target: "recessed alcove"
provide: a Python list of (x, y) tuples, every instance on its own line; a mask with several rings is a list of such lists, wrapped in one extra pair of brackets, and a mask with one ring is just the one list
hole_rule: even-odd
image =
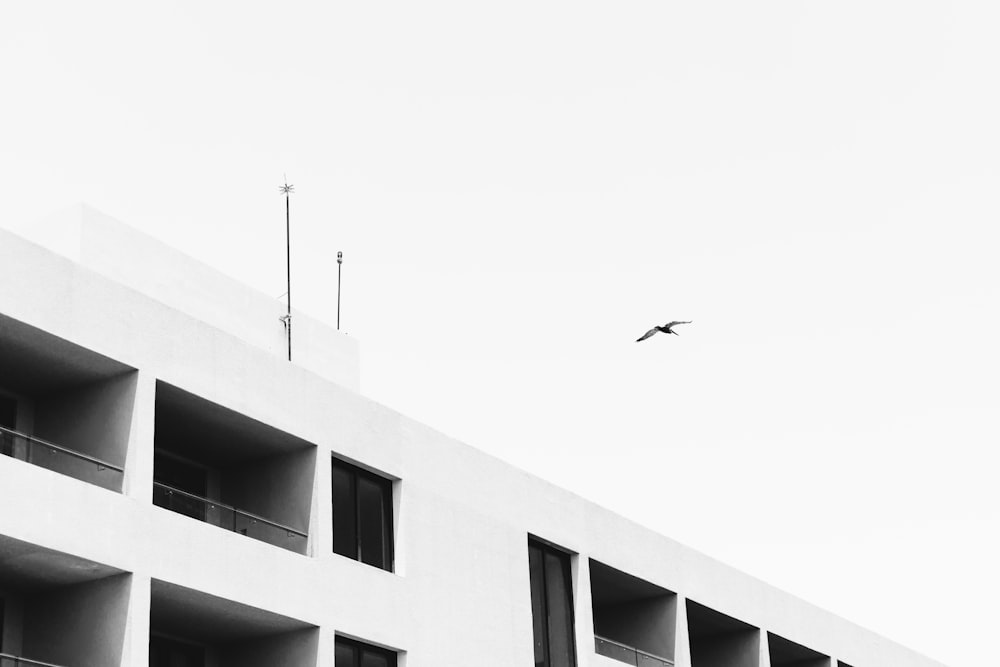
[(65, 553), (0, 535), (0, 663), (3, 667), (35, 664), (29, 661), (38, 661), (57, 666), (90, 665), (119, 665), (122, 658), (132, 576), (118, 569)]
[(0, 314), (0, 453), (117, 492), (121, 492), (134, 406), (137, 374), (133, 368), (66, 340)]
[(759, 667), (760, 630), (756, 627), (688, 599), (686, 607), (692, 667)]
[(306, 554), (315, 468), (316, 447), (310, 443), (235, 411), (161, 381), (156, 383), (153, 503), (170, 510), (301, 554)]
[(673, 664), (675, 642), (676, 594), (659, 586), (591, 559), (589, 562), (596, 652), (624, 663), (644, 667), (663, 667)]
[(149, 667), (272, 667), (277, 664), (286, 667), (316, 667), (319, 632), (316, 626), (292, 618), (185, 587), (154, 579), (151, 583)]

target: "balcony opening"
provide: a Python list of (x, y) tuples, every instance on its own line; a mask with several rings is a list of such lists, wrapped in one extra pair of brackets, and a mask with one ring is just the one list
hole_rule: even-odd
[(314, 445), (256, 420), (162, 382), (157, 382), (155, 403), (154, 472), (153, 503), (161, 507), (302, 554), (307, 553), (316, 450)]
[(759, 667), (760, 637), (760, 630), (756, 627), (689, 600), (686, 604), (692, 667)]
[(634, 576), (627, 574), (596, 561), (590, 560), (590, 572), (596, 653), (636, 667), (668, 667), (673, 665), (677, 595), (672, 592)]
[(768, 643), (771, 667), (830, 667), (830, 657), (772, 633), (768, 633)]
[(319, 633), (316, 626), (268, 611), (155, 579), (151, 583), (149, 667), (272, 667), (277, 664), (286, 667), (316, 667)]
[(6, 316), (0, 315), (0, 454), (27, 462), (117, 492), (121, 492), (135, 397), (136, 371), (130, 367)]
[(85, 665), (120, 665), (122, 658), (132, 576), (115, 568), (4, 536), (0, 536), (0, 641), (0, 667), (25, 667), (42, 664), (60, 666)]

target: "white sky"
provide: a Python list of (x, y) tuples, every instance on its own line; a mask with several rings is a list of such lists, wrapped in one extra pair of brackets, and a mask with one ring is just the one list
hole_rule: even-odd
[[(954, 667), (994, 661), (1000, 554), (998, 470), (998, 237), (1000, 156), (1000, 7), (994, 2), (859, 1), (837, 2), (412, 1), (359, 3), (281, 2), (4, 2), (0, 11), (0, 220), (20, 222), (83, 200), (275, 296), (284, 292), (283, 172), (296, 187), (293, 205), (293, 293), (296, 307), (334, 323), (337, 249), (345, 252), (343, 328), (361, 340), (364, 394)], [(674, 319), (695, 320), (674, 336), (634, 342), (648, 327)]]

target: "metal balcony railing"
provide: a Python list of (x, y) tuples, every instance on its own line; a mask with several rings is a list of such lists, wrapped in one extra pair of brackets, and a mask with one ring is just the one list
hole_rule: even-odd
[(31, 463), (72, 477), (108, 488), (120, 490), (124, 474), (123, 468), (94, 457), (6, 427), (0, 427), (0, 454)]
[(300, 540), (307, 539), (307, 534), (295, 529), (223, 503), (198, 496), (159, 482), (154, 482), (153, 501), (155, 505), (259, 540), (278, 545), (293, 545)]
[(650, 654), (625, 644), (595, 635), (595, 650), (597, 654), (614, 659), (635, 667), (673, 667), (674, 661)]
[(0, 653), (0, 667), (62, 667), (52, 663), (44, 662), (16, 656), (4, 653)]

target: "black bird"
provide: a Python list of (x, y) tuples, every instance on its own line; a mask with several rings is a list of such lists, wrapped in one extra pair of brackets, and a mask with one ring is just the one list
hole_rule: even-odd
[(661, 332), (669, 334), (680, 335), (671, 329), (676, 325), (692, 323), (691, 321), (673, 321), (661, 326), (657, 326), (649, 330), (641, 337), (636, 340), (636, 342), (640, 342), (652, 336), (658, 332)]

